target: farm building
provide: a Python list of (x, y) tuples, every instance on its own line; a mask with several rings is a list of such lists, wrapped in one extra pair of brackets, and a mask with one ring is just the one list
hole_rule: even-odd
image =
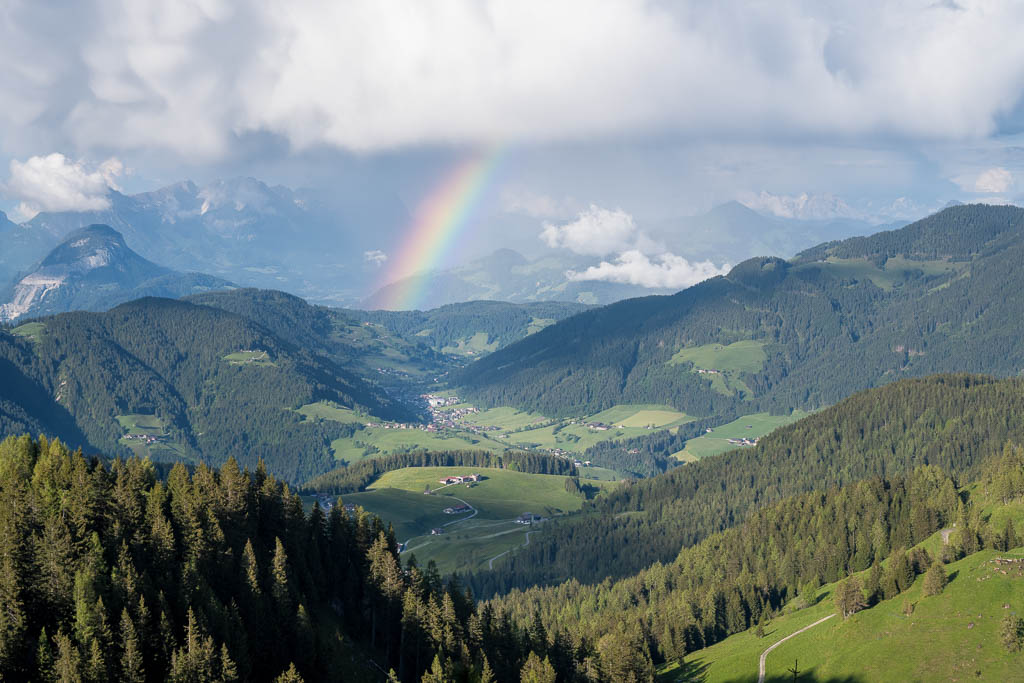
[(441, 535), (445, 532), (443, 528), (432, 528), (431, 531), (431, 535)]

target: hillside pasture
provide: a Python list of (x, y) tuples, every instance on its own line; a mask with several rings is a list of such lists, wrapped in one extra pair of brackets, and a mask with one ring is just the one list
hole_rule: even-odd
[(295, 410), (308, 419), (322, 419), (345, 423), (365, 424), (374, 418), (329, 401), (320, 401), (302, 406)]
[[(993, 560), (998, 557), (1024, 558), (1024, 548), (1008, 552), (982, 551), (945, 566), (951, 581), (939, 596), (923, 596), (923, 575), (905, 592), (844, 620), (838, 616), (787, 641), (766, 657), (767, 680), (781, 680), (796, 659), (801, 669), (815, 680), (1015, 680), (1020, 674), (1020, 655), (1007, 653), (999, 642), (1000, 622), (1007, 613), (1024, 611), (1024, 574), (1014, 568), (1003, 574)], [(820, 589), (816, 605), (776, 618), (766, 628), (766, 638), (756, 638), (753, 628), (688, 656), (683, 665), (676, 664), (663, 669), (662, 680), (675, 681), (685, 670), (702, 671), (703, 681), (756, 681), (759, 654), (771, 644), (835, 611), (832, 599), (833, 583)], [(914, 606), (909, 616), (902, 611), (905, 601)]]
[(536, 424), (549, 422), (550, 419), (538, 413), (524, 412), (508, 407), (496, 407), (477, 413), (468, 415), (463, 418), (463, 422), (477, 426), (494, 426), (504, 430), (514, 430), (526, 428)]
[[(433, 559), (442, 572), (461, 571), (486, 568), (490, 560), (525, 543), (526, 532), (543, 527), (517, 524), (514, 520), (526, 511), (547, 518), (580, 509), (583, 499), (565, 491), (565, 476), (532, 474), (494, 468), (424, 467), (395, 470), (384, 474), (363, 492), (343, 496), (345, 503), (354, 503), (394, 524), (398, 538), (421, 564)], [(478, 473), (485, 479), (471, 485), (442, 486), (439, 481), (442, 477)], [(473, 507), (477, 514), (445, 515), (444, 508), (458, 504), (460, 499)], [(430, 535), (431, 528), (444, 528), (442, 535)], [(433, 492), (429, 496), (423, 492), (429, 487)]]
[(234, 365), (276, 366), (275, 362), (271, 360), (269, 355), (266, 351), (254, 350), (241, 350), (226, 355), (222, 359)]
[(732, 422), (713, 428), (713, 431), (691, 440), (686, 443), (684, 450), (673, 455), (678, 459), (687, 461), (686, 455), (698, 459), (726, 452), (741, 447), (729, 443), (728, 439), (759, 438), (782, 426), (789, 424), (807, 416), (807, 411), (793, 411), (791, 415), (775, 416), (765, 413), (745, 415)]
[(45, 329), (45, 324), (40, 322), (31, 322), (16, 327), (11, 330), (13, 335), (27, 338), (34, 342), (40, 342)]
[(695, 419), (666, 405), (636, 404), (626, 405), (618, 405), (588, 417), (587, 421), (599, 422), (615, 426), (643, 428), (649, 426), (659, 428), (679, 425)]
[(668, 362), (669, 365), (678, 365), (691, 362), (695, 368), (743, 373), (742, 372), (756, 373), (762, 370), (767, 357), (764, 351), (765, 342), (754, 340), (742, 340), (728, 345), (718, 344), (709, 344), (701, 346), (679, 349)]

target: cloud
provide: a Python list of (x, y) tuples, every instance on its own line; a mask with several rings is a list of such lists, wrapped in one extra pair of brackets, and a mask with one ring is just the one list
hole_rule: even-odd
[(634, 247), (637, 242), (646, 240), (639, 231), (632, 216), (621, 209), (611, 210), (592, 205), (588, 209), (580, 213), (574, 221), (560, 226), (548, 222), (539, 236), (551, 248), (566, 248), (578, 254), (597, 256), (602, 256), (623, 251)]
[(124, 170), (121, 162), (113, 157), (91, 169), (82, 161), (73, 162), (60, 153), (53, 153), (46, 156), (34, 156), (22, 162), (13, 159), (10, 163), (10, 178), (3, 186), (3, 192), (9, 199), (20, 200), (18, 210), (23, 220), (29, 219), (41, 211), (78, 211), (101, 210), (110, 208), (109, 191), (117, 188), (116, 179)]
[(727, 273), (729, 269), (728, 264), (718, 267), (709, 261), (691, 263), (684, 258), (670, 253), (664, 253), (652, 258), (637, 250), (629, 250), (618, 256), (613, 262), (603, 261), (597, 266), (592, 266), (581, 272), (570, 271), (567, 275), (570, 281), (600, 280), (637, 285), (649, 288), (670, 289), (683, 289), (715, 276)]
[(1013, 186), (1013, 177), (1010, 171), (1001, 167), (989, 169), (981, 173), (974, 182), (974, 191), (982, 193), (990, 193), (997, 194), (1006, 192)]
[(397, 0), (265, 0), (259, 3), (218, 0), (84, 0), (55, 12), (51, 3), (17, 3), (0, 18), (0, 63), (7, 65), (0, 79), (0, 137), (7, 152), (24, 147), (89, 150), (169, 150), (190, 160), (224, 159), (249, 135), (279, 136), (293, 151), (327, 144), (348, 150), (383, 150), (427, 144), (543, 143), (666, 133), (703, 141), (822, 139), (892, 141), (963, 140), (989, 136), (1014, 122), (1024, 87), (1024, 4), (1011, 0), (964, 0), (956, 5), (877, 0), (854, 3), (707, 1), (575, 0), (536, 4), (486, 0), (424, 0), (411, 4)]
[(377, 267), (382, 266), (388, 259), (388, 255), (384, 252), (380, 250), (370, 250), (364, 252), (363, 257), (365, 262), (370, 263)]

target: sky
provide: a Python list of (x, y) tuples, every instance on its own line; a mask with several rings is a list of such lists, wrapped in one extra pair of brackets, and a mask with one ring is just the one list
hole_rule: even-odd
[[(466, 240), (468, 253), (502, 245), (529, 251), (557, 248), (596, 255), (595, 238), (632, 224), (632, 236), (599, 255), (610, 268), (678, 271), (677, 256), (643, 240), (646, 225), (704, 211), (733, 199), (765, 213), (792, 218), (854, 217), (877, 222), (920, 217), (952, 200), (1006, 203), (1024, 201), (1024, 3), (1010, 0), (791, 1), (493, 0), (76, 0), (5, 0), (0, 8), (0, 207), (18, 221), (39, 212), (103, 207), (110, 189), (136, 193), (188, 178), (201, 182), (242, 175), (289, 186), (324, 189), (372, 186), (392, 195), (413, 214), (453, 165), (499, 147), (504, 159), (485, 187)], [(402, 233), (396, 225), (371, 256), (384, 262)], [(705, 264), (686, 264), (696, 278), (710, 272)]]

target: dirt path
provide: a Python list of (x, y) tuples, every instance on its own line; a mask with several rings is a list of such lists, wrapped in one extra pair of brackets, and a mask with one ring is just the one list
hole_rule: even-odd
[(773, 644), (761, 653), (759, 661), (759, 668), (758, 683), (764, 683), (766, 674), (766, 658), (769, 653), (788, 640), (834, 617), (836, 613), (833, 613), (809, 625), (798, 630)]
[[(476, 516), (479, 511), (465, 501), (454, 496), (449, 496), (470, 508), (472, 510), (472, 514), (450, 522), (441, 525), (443, 528), (449, 526), (466, 521)], [(403, 549), (399, 553), (410, 552), (416, 549), (421, 548), (430, 543), (430, 540), (413, 548), (408, 548), (408, 544), (420, 536), (416, 536), (408, 539), (400, 545)]]
[[(488, 566), (489, 570), (493, 568), (493, 562), (498, 559), (512, 551), (515, 548), (511, 548), (505, 551), (494, 557), (489, 560)], [(531, 533), (535, 533), (537, 530), (532, 530), (525, 533), (525, 540), (524, 544), (519, 547), (525, 547), (529, 545), (529, 537)]]

